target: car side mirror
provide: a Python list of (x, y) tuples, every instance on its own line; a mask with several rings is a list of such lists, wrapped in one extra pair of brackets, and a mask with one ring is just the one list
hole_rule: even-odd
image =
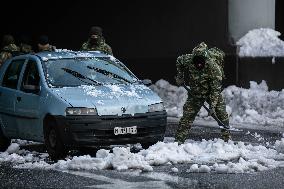
[(36, 85), (23, 85), (23, 87), (24, 91), (28, 93), (39, 94), (41, 90), (41, 87)]
[(149, 79), (146, 79), (142, 80), (142, 83), (147, 86), (150, 86), (152, 83), (153, 82)]

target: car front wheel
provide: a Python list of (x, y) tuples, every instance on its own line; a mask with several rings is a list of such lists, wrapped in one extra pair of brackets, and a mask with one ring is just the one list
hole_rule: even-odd
[(0, 127), (0, 151), (6, 151), (9, 146), (11, 142), (11, 139), (8, 138), (4, 136), (3, 132), (2, 131)]
[(151, 146), (155, 144), (160, 141), (163, 141), (164, 140), (164, 136), (161, 137), (160, 137), (155, 141), (149, 141), (141, 143), (141, 145), (143, 149), (147, 149)]
[(142, 143), (141, 145), (143, 149), (147, 149), (151, 146), (157, 143), (159, 141), (155, 142), (150, 142)]
[(58, 129), (55, 123), (53, 121), (45, 126), (44, 133), (44, 138), (47, 151), (49, 155), (52, 160), (56, 160), (65, 158), (67, 154), (67, 150), (63, 143)]

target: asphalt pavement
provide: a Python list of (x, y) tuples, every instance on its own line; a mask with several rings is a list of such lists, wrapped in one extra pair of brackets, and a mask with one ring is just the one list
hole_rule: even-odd
[[(173, 166), (169, 165), (159, 166), (155, 166), (153, 172), (144, 172), (132, 170), (122, 171), (111, 170), (83, 171), (79, 170), (75, 171), (44, 170), (34, 169), (23, 169), (13, 168), (12, 164), (8, 163), (0, 163), (0, 188), (113, 188), (188, 188), (193, 188), (212, 189), (210, 188), (227, 189), (233, 188), (240, 189), (284, 188), (284, 168), (279, 168), (255, 173), (231, 174), (203, 173), (189, 173), (185, 171), (190, 168), (191, 164), (183, 164), (173, 165), (180, 171), (176, 172), (172, 171)], [(265, 146), (282, 138), (282, 134), (281, 130), (247, 129), (243, 128), (242, 132), (232, 132), (233, 141), (241, 141), (255, 145), (260, 144)], [(191, 130), (189, 138), (195, 140), (212, 139), (220, 137), (220, 128), (205, 125), (201, 126), (194, 125)], [(166, 137), (173, 137), (177, 127), (177, 121), (170, 121), (167, 128)], [(43, 145), (36, 145), (34, 150), (44, 151)]]

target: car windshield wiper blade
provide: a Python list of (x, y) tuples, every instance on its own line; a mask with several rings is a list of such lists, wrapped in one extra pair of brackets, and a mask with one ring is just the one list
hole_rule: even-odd
[[(88, 80), (91, 81), (97, 85), (102, 85), (102, 83), (90, 78), (85, 76), (78, 72), (70, 69), (68, 68), (61, 68), (61, 69), (77, 78), (82, 81), (82, 79)], [(84, 81), (83, 81), (83, 82), (87, 83)]]
[(125, 81), (126, 82), (131, 84), (134, 83), (128, 80), (123, 77), (120, 76), (116, 74), (103, 69), (98, 68), (89, 66), (86, 67), (89, 69), (91, 69), (108, 77), (113, 79)]
[(107, 63), (119, 68), (120, 69), (121, 69), (128, 72), (128, 70), (126, 70), (124, 66), (118, 61), (112, 62), (114, 61), (111, 61), (109, 57), (97, 57), (97, 59), (107, 62)]

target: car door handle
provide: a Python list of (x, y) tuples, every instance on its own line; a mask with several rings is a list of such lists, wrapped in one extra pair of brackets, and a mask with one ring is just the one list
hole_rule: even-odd
[(23, 99), (21, 97), (17, 97), (17, 101), (19, 102)]

